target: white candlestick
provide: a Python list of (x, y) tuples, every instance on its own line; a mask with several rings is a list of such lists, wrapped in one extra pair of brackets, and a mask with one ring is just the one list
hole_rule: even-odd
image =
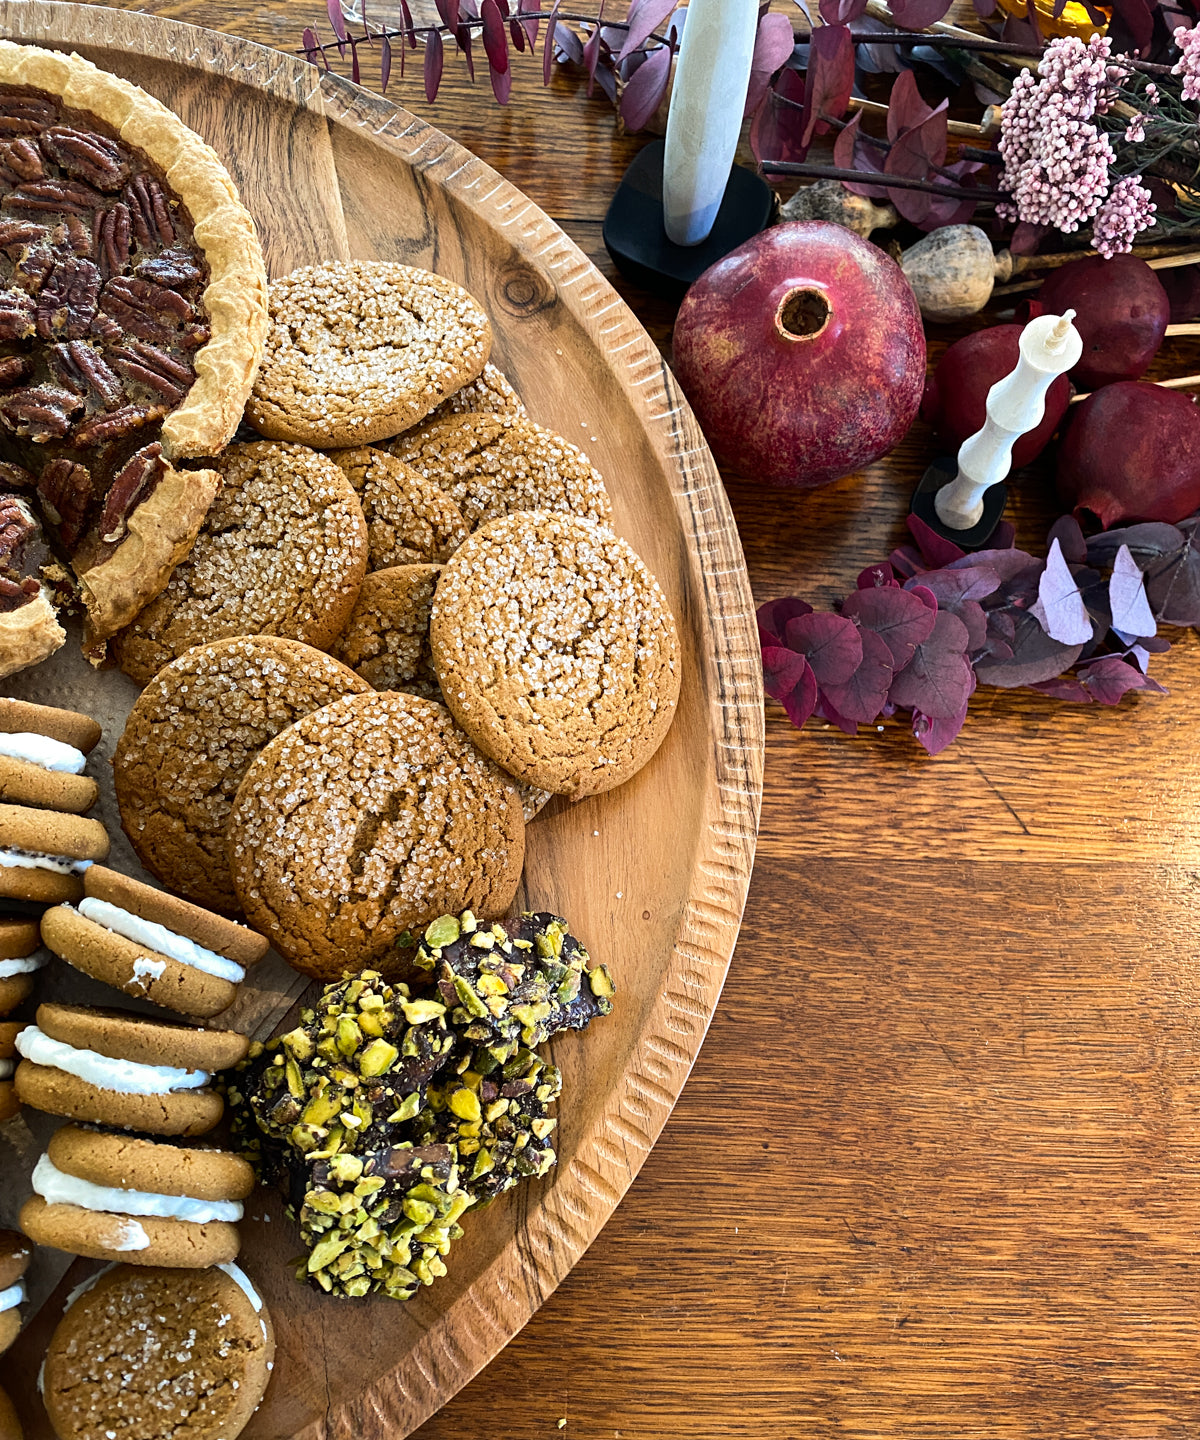
[(986, 402), (986, 418), (983, 428), (964, 442), (958, 453), (958, 473), (956, 479), (935, 493), (934, 504), (938, 516), (950, 529), (967, 530), (982, 519), (984, 491), (1008, 476), (1014, 442), (1040, 424), (1045, 412), (1045, 394), (1056, 377), (1075, 367), (1082, 353), (1082, 339), (1072, 323), (1076, 311), (1068, 310), (1063, 316), (1042, 315), (1027, 323), (1020, 337), (1018, 363), (1012, 372), (991, 387)]
[(678, 55), (667, 122), (663, 168), (664, 223), (669, 240), (678, 245), (697, 245), (707, 238), (712, 229), (730, 176), (747, 94), (758, 20), (758, 0), (690, 0)]

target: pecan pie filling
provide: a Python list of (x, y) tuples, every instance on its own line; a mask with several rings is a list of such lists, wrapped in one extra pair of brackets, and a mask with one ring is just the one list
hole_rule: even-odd
[(123, 142), (97, 117), (69, 108), (51, 94), (7, 84), (0, 89), (0, 462), (0, 488), (32, 488), (51, 538), (65, 553), (93, 566), (121, 542), (129, 515), (152, 491), (168, 468), (158, 437), (163, 419), (185, 399), (196, 378), (193, 356), (211, 336), (202, 296), (210, 275), (187, 209), (149, 157)]

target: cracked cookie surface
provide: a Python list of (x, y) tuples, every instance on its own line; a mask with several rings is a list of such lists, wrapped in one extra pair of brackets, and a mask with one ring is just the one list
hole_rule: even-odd
[(297, 969), (328, 982), (371, 965), (385, 971), (397, 968), (396, 942), (405, 931), (417, 931), (440, 914), (469, 908), (483, 915), (503, 914), (515, 896), (524, 856), (524, 826), (517, 792), (489, 759), (478, 752), (442, 705), (407, 694), (375, 693), (344, 698), (304, 718), (272, 740), (250, 766), (240, 786), (228, 829), (228, 853), (235, 886), (247, 917)]
[(431, 699), (440, 699), (440, 691), (431, 664), (429, 644), (429, 623), (436, 583), (443, 567), (430, 564), (410, 564), (379, 570), (366, 576), (351, 618), (335, 646), (333, 654), (377, 690), (402, 690)]
[(384, 451), (369, 447), (332, 451), (329, 456), (345, 474), (357, 493), (367, 522), (369, 539), (368, 571), (376, 571), (402, 565), (443, 562), (465, 540), (468, 530), (459, 507), (438, 485)]
[(469, 530), (502, 515), (525, 510), (562, 511), (605, 522), (611, 514), (611, 503), (602, 479), (583, 452), (558, 435), (535, 424), (523, 414), (467, 413), (437, 419), (389, 442), (388, 451), (440, 487), (459, 506)]
[(324, 652), (284, 637), (250, 636), (195, 647), (164, 668), (143, 691), (130, 714), (113, 758), (114, 778), (122, 825), (142, 863), (172, 890), (201, 905), (231, 914), (240, 909), (226, 858), (225, 829), (238, 786), (253, 758), (281, 730), (346, 694), (367, 693), (370, 684)]
[(679, 687), (679, 644), (673, 615), (657, 582), (629, 544), (601, 525), (569, 515), (523, 512), (493, 521), (474, 533), (445, 567), (436, 592), (431, 621), (431, 653), (447, 705), (480, 749), (518, 779), (553, 793), (581, 796), (612, 789), (632, 776), (658, 748), (674, 716)]
[(368, 549), (367, 525), (353, 487), (333, 461), (304, 446), (255, 441), (228, 447), (217, 463), (224, 483), (189, 556), (176, 568), (164, 591), (111, 644), (119, 668), (143, 685), (165, 665), (193, 646), (241, 635), (281, 635), (323, 649), (332, 644), (350, 616), (366, 569)]

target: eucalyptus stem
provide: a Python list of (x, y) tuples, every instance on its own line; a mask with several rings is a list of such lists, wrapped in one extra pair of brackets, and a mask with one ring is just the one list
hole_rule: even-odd
[(818, 179), (833, 179), (883, 188), (912, 190), (947, 198), (975, 200), (982, 204), (994, 204), (1006, 198), (1002, 191), (982, 188), (972, 188), (951, 184), (940, 184), (911, 177), (803, 162), (788, 162), (763, 160), (760, 167), (764, 173)]

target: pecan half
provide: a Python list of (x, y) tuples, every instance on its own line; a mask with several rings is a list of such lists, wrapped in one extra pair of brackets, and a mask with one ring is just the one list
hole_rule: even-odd
[(15, 495), (0, 495), (0, 612), (11, 612), (35, 598), (40, 588), (38, 578), (29, 571), (37, 569), (46, 557), (39, 525), (25, 502)]
[(47, 518), (56, 526), (62, 544), (69, 548), (77, 543), (83, 532), (94, 491), (91, 476), (87, 468), (66, 458), (59, 458), (49, 463), (42, 472), (37, 485), (37, 494)]
[(32, 473), (16, 463), (0, 461), (0, 489), (33, 489), (36, 484), (36, 478)]
[(44, 178), (45, 173), (41, 155), (35, 143), (25, 138), (18, 138), (0, 142), (0, 167), (7, 175), (11, 175), (13, 184)]
[(120, 325), (113, 319), (99, 312), (93, 320), (90, 329), (91, 336), (97, 340), (116, 345), (125, 339), (125, 335)]
[(54, 234), (55, 243), (67, 245), (75, 255), (89, 259), (93, 257), (95, 249), (92, 228), (84, 223), (79, 216), (73, 214), (66, 217), (63, 227), (56, 227)]
[(74, 443), (80, 446), (96, 446), (121, 438), (148, 424), (161, 419), (168, 413), (168, 407), (164, 405), (141, 405), (131, 404), (109, 413), (92, 416), (80, 423), (73, 436)]
[[(27, 379), (33, 372), (33, 362), (28, 356), (13, 354), (0, 357), (0, 389), (9, 389)], [(0, 477), (0, 484), (4, 483)]]
[(131, 215), (128, 205), (118, 201), (111, 209), (97, 215), (97, 227), (95, 233), (96, 250), (106, 279), (122, 273), (130, 258), (131, 232)]
[(13, 280), (31, 295), (37, 296), (54, 267), (57, 257), (52, 247), (44, 242), (27, 246), (14, 268)]
[(13, 209), (28, 211), (43, 211), (64, 214), (72, 213), (90, 217), (103, 203), (103, 197), (89, 185), (75, 181), (59, 179), (49, 179), (21, 184), (6, 197), (3, 204)]
[(37, 327), (39, 335), (46, 339), (57, 338), (80, 339), (87, 335), (96, 312), (101, 283), (100, 271), (91, 261), (75, 257), (58, 262), (45, 282), (38, 300), (37, 311)]
[(40, 443), (66, 435), (70, 428), (71, 417), (83, 408), (83, 402), (71, 392), (46, 384), (14, 391), (0, 399), (0, 419), (18, 435)]
[(188, 299), (177, 292), (149, 281), (136, 278), (114, 277), (105, 284), (100, 297), (100, 308), (115, 320), (129, 333), (143, 340), (156, 341), (170, 340), (183, 322), (193, 319), (196, 313), (195, 308)]
[(134, 339), (125, 346), (108, 352), (114, 367), (129, 380), (146, 386), (173, 405), (182, 400), (195, 380), (195, 371), (190, 365), (145, 342)]
[(46, 227), (30, 220), (9, 220), (0, 220), (0, 248), (6, 249), (33, 244), (45, 239), (49, 232)]
[(72, 178), (81, 179), (106, 192), (118, 191), (129, 176), (130, 162), (128, 152), (116, 141), (95, 133), (57, 124), (45, 130), (39, 138), (44, 153)]
[(195, 256), (185, 250), (169, 249), (156, 256), (141, 260), (134, 268), (134, 273), (140, 278), (171, 288), (179, 288), (200, 280), (203, 273), (196, 263)]
[(165, 193), (158, 181), (142, 173), (133, 177), (123, 191), (123, 198), (131, 211), (137, 244), (140, 249), (146, 250), (158, 246), (171, 246), (174, 242), (176, 234)]
[(10, 94), (0, 99), (0, 135), (37, 134), (47, 127), (53, 125), (59, 118), (57, 107), (50, 101), (34, 96)]
[(35, 333), (36, 302), (33, 297), (22, 292), (13, 290), (0, 291), (0, 341), (6, 341), (27, 338)]
[(169, 464), (162, 456), (162, 448), (160, 442), (154, 442), (135, 453), (114, 480), (109, 490), (99, 522), (100, 540), (106, 544), (117, 544), (126, 534), (128, 519), (135, 509), (148, 498), (166, 473)]
[(103, 358), (90, 344), (82, 340), (73, 340), (68, 342), (48, 346), (45, 352), (48, 366), (60, 384), (82, 396), (94, 395), (106, 409), (113, 409), (125, 396), (120, 380)]

